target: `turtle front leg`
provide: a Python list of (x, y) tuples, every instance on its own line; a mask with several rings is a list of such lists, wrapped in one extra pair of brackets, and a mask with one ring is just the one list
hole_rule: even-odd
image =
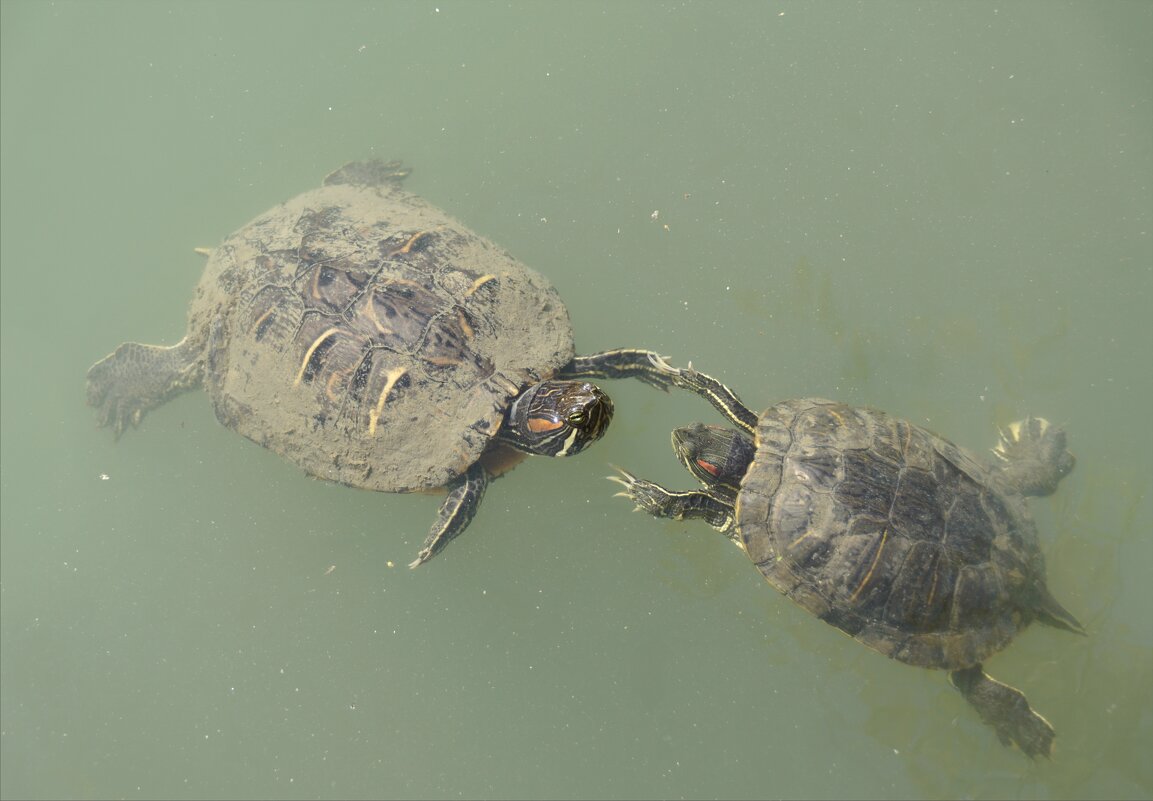
[(750, 435), (755, 433), (758, 422), (757, 414), (744, 405), (734, 391), (717, 379), (693, 369), (690, 363), (689, 368), (676, 370), (673, 379), (674, 386), (697, 394), (709, 402), (714, 408), (735, 425)]
[(615, 379), (634, 378), (665, 391), (676, 385), (675, 381), (681, 371), (669, 365), (665, 358), (653, 351), (641, 349), (616, 349), (583, 356), (577, 356), (560, 371), (559, 379)]
[(993, 679), (983, 672), (981, 664), (970, 668), (954, 671), (950, 675), (950, 681), (977, 710), (984, 722), (994, 728), (1000, 741), (1005, 745), (1016, 744), (1029, 758), (1050, 757), (1055, 731), (1047, 720), (1031, 708), (1025, 696), (1017, 689)]
[(490, 482), (490, 474), (480, 463), (476, 463), (447, 485), (448, 494), (440, 507), (436, 520), (415, 560), (408, 565), (409, 568), (415, 568), (426, 562), (442, 550), (453, 539), (461, 534), (471, 522)]
[(652, 386), (667, 391), (671, 388), (683, 389), (698, 395), (710, 402), (719, 412), (744, 431), (750, 434), (755, 432), (758, 420), (756, 413), (744, 405), (734, 391), (715, 378), (699, 372), (691, 367), (682, 369), (673, 367), (660, 355), (652, 351), (641, 349), (617, 349), (584, 356), (577, 356), (562, 370), (559, 377), (569, 379), (636, 378)]
[(732, 540), (735, 535), (733, 528), (733, 507), (702, 491), (671, 491), (653, 482), (639, 478), (621, 468), (616, 468), (621, 475), (606, 477), (624, 486), (624, 490), (614, 495), (630, 499), (635, 505), (635, 510), (643, 511), (655, 517), (677, 520), (702, 519)]

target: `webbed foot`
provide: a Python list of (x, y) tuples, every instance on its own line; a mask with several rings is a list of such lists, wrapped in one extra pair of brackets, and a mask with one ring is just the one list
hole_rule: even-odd
[(363, 161), (347, 163), (325, 177), (323, 185), (381, 186), (387, 184), (400, 184), (411, 172), (411, 168), (407, 168), (398, 159), (386, 162), (378, 160)]
[(991, 678), (978, 665), (968, 669), (953, 671), (950, 675), (950, 681), (977, 710), (985, 723), (993, 727), (1000, 741), (1006, 746), (1015, 745), (1031, 758), (1050, 757), (1055, 731), (1047, 720), (1031, 708), (1025, 696), (1017, 689)]
[(1001, 475), (1023, 495), (1040, 496), (1048, 495), (1055, 491), (1061, 479), (1071, 471), (1075, 464), (1075, 458), (1066, 448), (1066, 436), (1064, 431), (1043, 418), (1029, 416), (1023, 420), (1015, 422), (1000, 432), (1000, 440), (993, 450), (994, 455), (1001, 461)]
[(202, 378), (202, 365), (198, 357), (186, 344), (187, 339), (174, 346), (168, 347), (129, 342), (121, 344), (113, 353), (93, 365), (87, 373), (87, 403), (96, 409), (99, 425), (111, 427), (118, 438), (129, 425), (138, 426), (147, 411), (161, 404), (176, 394), (198, 385)]

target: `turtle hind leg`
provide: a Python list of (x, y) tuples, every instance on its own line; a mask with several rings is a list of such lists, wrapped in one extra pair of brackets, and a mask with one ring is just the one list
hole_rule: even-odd
[(1020, 493), (1030, 496), (1043, 496), (1051, 494), (1055, 491), (1061, 479), (1073, 469), (1076, 459), (1066, 448), (1066, 436), (1063, 430), (1044, 419), (1030, 416), (1009, 425), (1007, 430), (1001, 432), (1001, 439), (992, 451), (1003, 462), (999, 465), (1001, 476)]
[(464, 473), (448, 484), (448, 493), (439, 510), (437, 518), (416, 558), (407, 566), (414, 569), (426, 562), (441, 551), (450, 541), (461, 534), (471, 522), (484, 495), (491, 478), (486, 468), (481, 463), (475, 463)]
[(160, 405), (175, 395), (199, 385), (202, 381), (203, 367), (200, 349), (189, 345), (187, 337), (176, 345), (167, 347), (129, 342), (121, 344), (113, 353), (93, 365), (87, 373), (87, 403), (96, 408), (100, 426), (112, 426), (117, 437), (130, 425), (137, 426), (149, 410)]
[(950, 680), (966, 700), (976, 708), (983, 721), (994, 728), (1000, 741), (1006, 745), (1015, 745), (1031, 758), (1050, 757), (1055, 731), (1047, 720), (1032, 709), (1023, 693), (1016, 689), (993, 679), (984, 673), (980, 664), (970, 668), (954, 671), (950, 675)]

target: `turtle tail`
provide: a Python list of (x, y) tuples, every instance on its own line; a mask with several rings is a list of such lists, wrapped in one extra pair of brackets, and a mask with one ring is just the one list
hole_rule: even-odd
[(1032, 606), (1037, 620), (1051, 626), (1082, 635), (1086, 635), (1085, 629), (1073, 615), (1060, 604), (1044, 586), (1039, 586), (1037, 594), (1037, 602)]

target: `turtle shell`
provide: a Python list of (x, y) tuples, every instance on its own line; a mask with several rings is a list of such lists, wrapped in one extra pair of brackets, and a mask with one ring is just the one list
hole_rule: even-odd
[(204, 380), (220, 422), (321, 478), (375, 491), (410, 491), (440, 487), (475, 463), (497, 434), (510, 400), (529, 384), (551, 377), (574, 356), (572, 331), (566, 307), (548, 280), (441, 210), (402, 189), (385, 164), (351, 164), (329, 177), (323, 187), (309, 191), (255, 218), (212, 251), (190, 310), (190, 338), (205, 341)]
[(1024, 500), (967, 452), (927, 430), (880, 412), (817, 399), (785, 401), (763, 412), (756, 430), (756, 455), (740, 486), (735, 514), (738, 539), (770, 583), (808, 611), (878, 651), (909, 664), (932, 668), (958, 669), (974, 665), (1005, 646), (1034, 616), (1035, 596), (1044, 586), (1044, 562)]

